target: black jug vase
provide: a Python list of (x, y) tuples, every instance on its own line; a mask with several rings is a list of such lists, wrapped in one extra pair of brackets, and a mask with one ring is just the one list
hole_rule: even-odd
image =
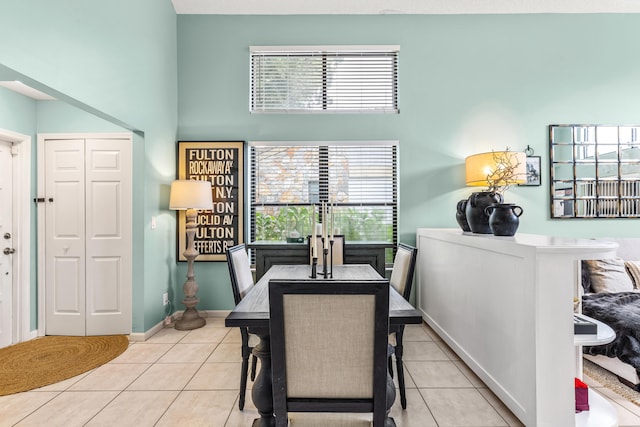
[(495, 236), (514, 236), (519, 226), (519, 218), (523, 213), (523, 209), (518, 205), (507, 203), (497, 203), (489, 206), (485, 209), (485, 213), (489, 216), (489, 225), (492, 231)]
[(468, 199), (466, 206), (466, 218), (470, 228), (471, 232), (481, 234), (492, 234), (492, 231), (489, 225), (489, 217), (485, 210), (490, 205), (503, 202), (502, 194), (486, 191), (472, 193)]
[(456, 219), (458, 224), (464, 232), (470, 232), (471, 230), (467, 221), (466, 214), (466, 206), (469, 199), (460, 200), (457, 204), (456, 215)]

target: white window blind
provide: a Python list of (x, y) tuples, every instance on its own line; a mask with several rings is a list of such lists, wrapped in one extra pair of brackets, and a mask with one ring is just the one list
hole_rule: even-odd
[(254, 46), (250, 48), (251, 62), (251, 80), (250, 111), (256, 113), (278, 112), (283, 113), (307, 112), (344, 113), (352, 112), (367, 113), (398, 113), (398, 46), (266, 47)]
[(265, 143), (255, 142), (250, 144), (250, 227), (252, 240), (285, 240), (293, 231), (303, 236), (311, 234), (311, 205), (319, 206), (323, 202), (334, 203), (334, 226), (338, 234), (344, 234), (346, 241), (373, 241), (397, 243), (398, 177), (397, 143), (384, 141), (371, 142), (295, 143)]

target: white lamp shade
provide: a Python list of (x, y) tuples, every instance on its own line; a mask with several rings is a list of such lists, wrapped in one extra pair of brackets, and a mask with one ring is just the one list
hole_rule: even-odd
[(170, 195), (169, 208), (173, 210), (204, 209), (213, 209), (212, 194), (212, 187), (210, 181), (186, 180), (177, 180), (172, 182), (171, 186)]
[(512, 165), (517, 165), (514, 171), (513, 177), (507, 182), (498, 183), (504, 185), (518, 184), (526, 182), (526, 154), (522, 152), (514, 152), (506, 151), (504, 152), (489, 152), (477, 154), (470, 156), (465, 159), (466, 182), (466, 186), (487, 186), (489, 177), (501, 166), (497, 164), (496, 159), (508, 157)]

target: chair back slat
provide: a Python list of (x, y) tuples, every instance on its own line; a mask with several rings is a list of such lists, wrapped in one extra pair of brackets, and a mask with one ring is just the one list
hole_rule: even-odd
[(238, 304), (255, 284), (251, 270), (250, 264), (245, 245), (241, 244), (228, 249), (227, 252), (227, 259), (235, 303)]
[(398, 246), (390, 279), (390, 283), (398, 293), (408, 300), (410, 296), (417, 256), (417, 248), (401, 243)]

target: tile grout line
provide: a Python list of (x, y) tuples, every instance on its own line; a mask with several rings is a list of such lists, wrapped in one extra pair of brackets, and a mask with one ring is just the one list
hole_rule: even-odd
[[(101, 413), (112, 403), (121, 395), (137, 380), (153, 366), (165, 355), (173, 348), (174, 348), (177, 343), (174, 343), (161, 355), (153, 362), (144, 362), (144, 364), (148, 364), (147, 368), (145, 369), (120, 390), (116, 394), (113, 398), (108, 401), (104, 406), (85, 422), (83, 425), (90, 423), (94, 419)], [(118, 365), (120, 363), (112, 363), (115, 359), (107, 363), (108, 364)], [(144, 343), (135, 343), (140, 344), (144, 345)], [(143, 362), (138, 363), (143, 365)]]
[[(185, 391), (185, 389), (188, 385), (195, 377), (199, 371), (203, 368), (207, 361), (213, 354), (218, 347), (222, 344), (224, 340), (228, 335), (230, 330), (223, 335), (218, 343), (216, 343), (214, 347), (211, 351), (203, 360), (199, 365), (199, 366), (189, 378), (183, 385), (174, 398), (167, 406), (162, 413), (154, 423), (153, 425), (155, 426), (160, 423), (162, 419)], [(191, 332), (188, 333), (177, 342), (176, 342), (174, 346), (181, 343)], [(233, 406), (232, 407), (227, 416), (227, 420), (229, 419)]]

